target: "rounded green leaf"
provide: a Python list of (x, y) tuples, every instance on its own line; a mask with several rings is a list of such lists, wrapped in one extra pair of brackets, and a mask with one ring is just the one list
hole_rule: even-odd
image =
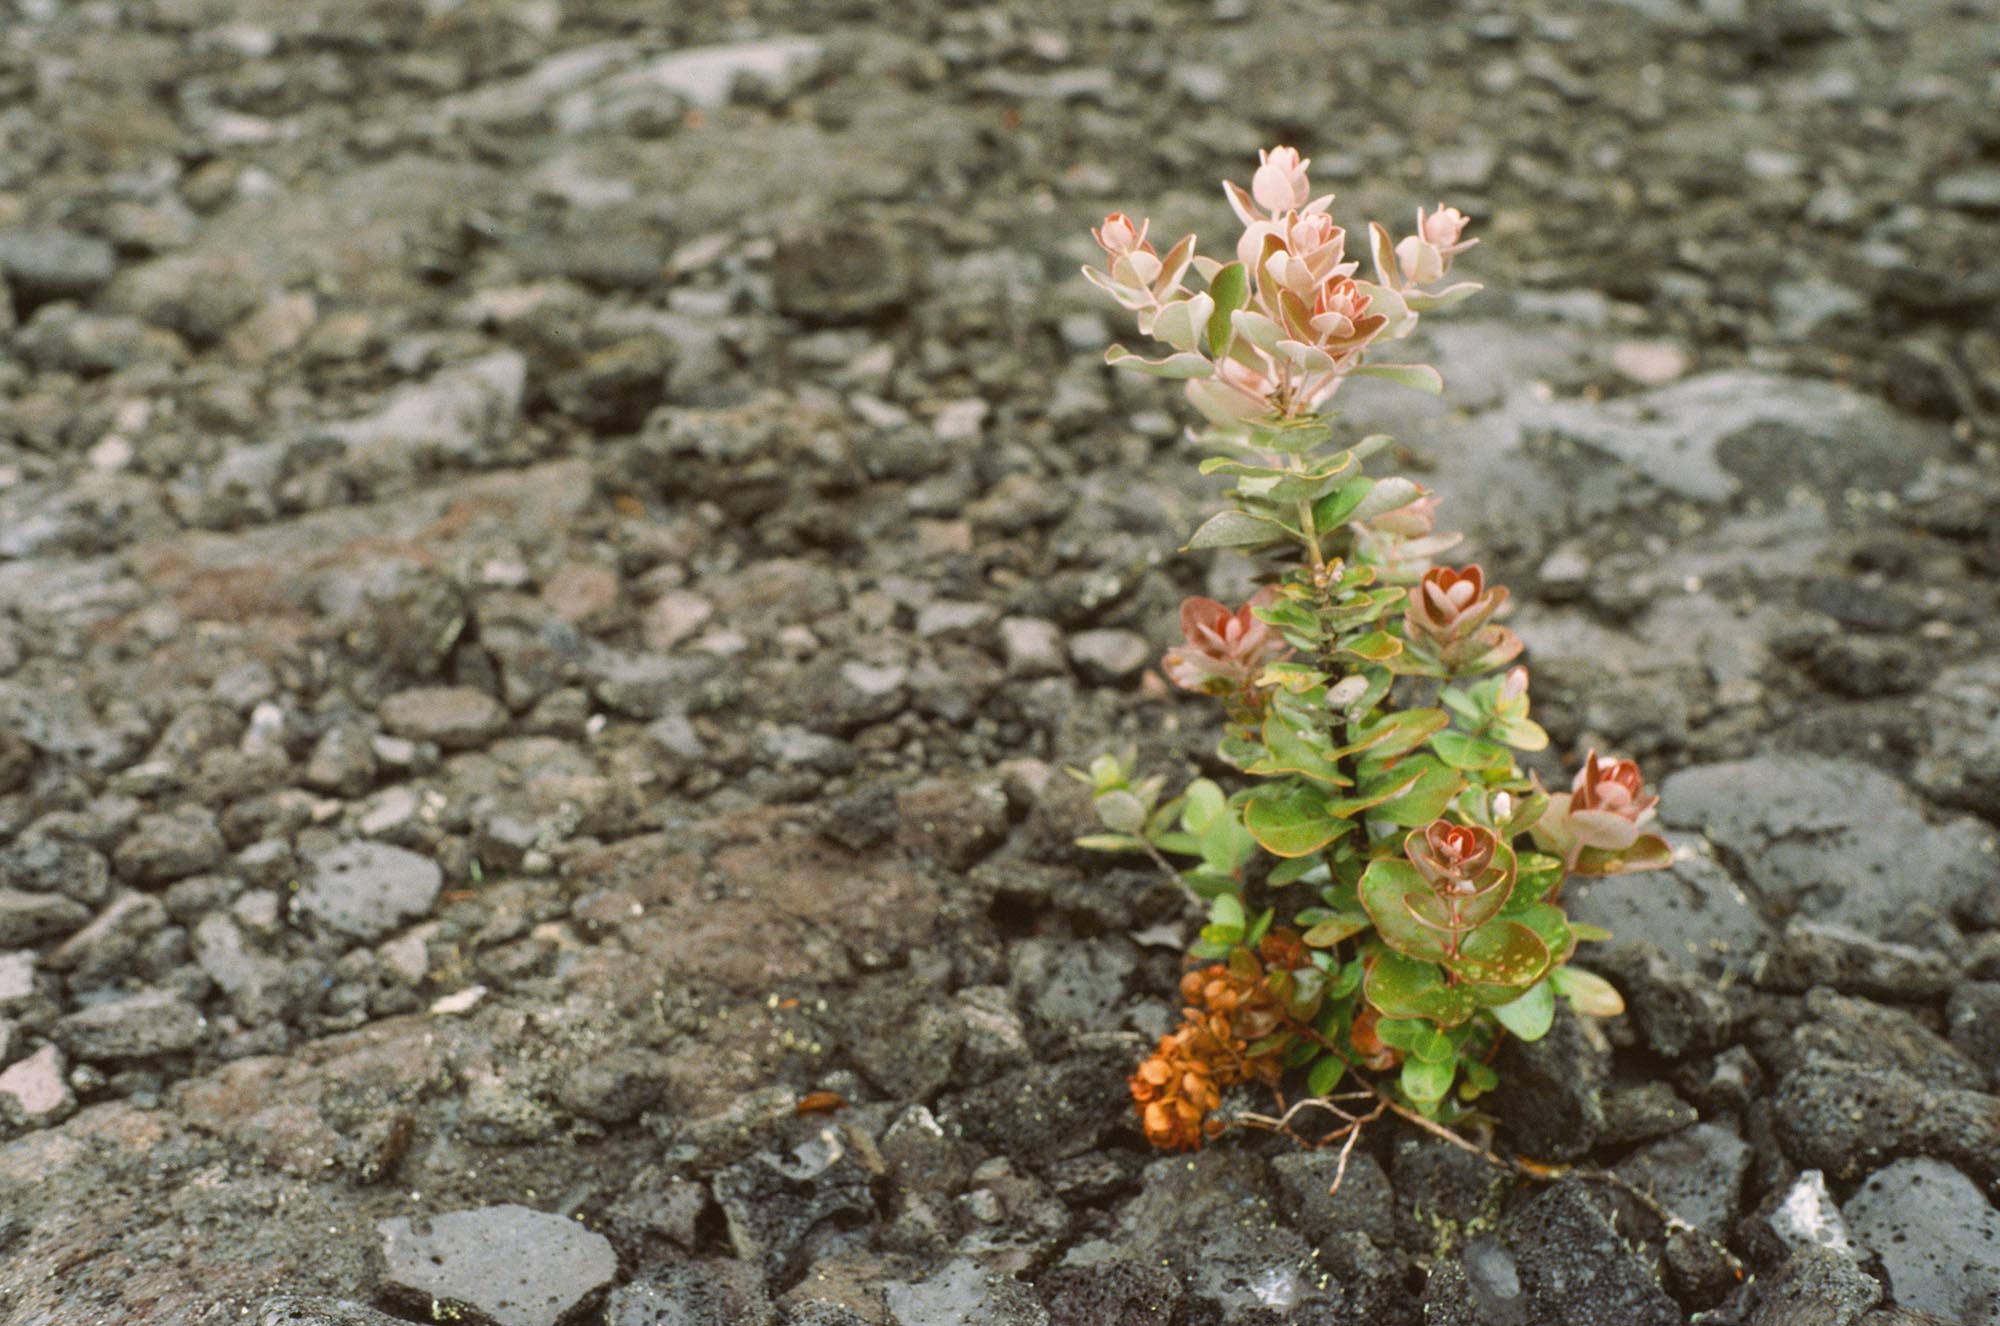
[(1463, 938), (1457, 955), (1446, 964), (1463, 978), (1476, 983), (1520, 987), (1540, 979), (1550, 966), (1549, 948), (1534, 930), (1515, 920), (1500, 920), (1480, 927)]
[(1471, 991), (1463, 985), (1446, 985), (1444, 971), (1434, 963), (1415, 960), (1386, 949), (1369, 960), (1363, 988), (1367, 1002), (1387, 1018), (1423, 1018), (1442, 1028), (1457, 1026), (1467, 1020), (1479, 1007)]
[(1576, 967), (1562, 967), (1552, 974), (1551, 981), (1557, 992), (1569, 999), (1576, 1012), (1585, 1016), (1604, 1018), (1617, 1016), (1624, 1011), (1625, 1005), (1618, 991), (1607, 981), (1591, 972)]
[(1361, 904), (1385, 943), (1401, 954), (1429, 962), (1440, 962), (1448, 955), (1453, 936), (1448, 915), (1426, 881), (1409, 862), (1397, 859), (1386, 859), (1371, 863), (1359, 882), (1358, 893)]
[(1399, 1081), (1404, 1095), (1415, 1105), (1434, 1105), (1443, 1099), (1450, 1090), (1457, 1069), (1456, 1058), (1451, 1058), (1441, 1062), (1430, 1062), (1412, 1057), (1404, 1060)]
[(1507, 1030), (1523, 1041), (1535, 1041), (1545, 1035), (1552, 1025), (1555, 1007), (1555, 993), (1550, 981), (1542, 981), (1533, 986), (1519, 998), (1492, 1008), (1493, 1015)]
[(1260, 846), (1277, 857), (1294, 858), (1317, 852), (1352, 827), (1351, 822), (1330, 816), (1326, 799), (1308, 786), (1296, 783), (1287, 788), (1254, 796), (1245, 804), (1244, 825)]

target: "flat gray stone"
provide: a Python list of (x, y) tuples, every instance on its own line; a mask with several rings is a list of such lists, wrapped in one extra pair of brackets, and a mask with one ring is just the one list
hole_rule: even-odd
[(1660, 816), (1671, 827), (1701, 830), (1773, 910), (1836, 923), (1886, 939), (1917, 939), (1931, 921), (1965, 909), (1991, 882), (2000, 860), (1991, 828), (1963, 815), (1932, 822), (1917, 799), (1897, 780), (1864, 763), (1800, 755), (1772, 754), (1685, 769), (1667, 778), (1661, 793)]
[(73, 900), (57, 894), (31, 893), (0, 887), (0, 948), (33, 945), (80, 928), (90, 919), (89, 910)]
[(203, 1041), (208, 1026), (197, 1008), (167, 990), (149, 989), (136, 994), (90, 1006), (59, 1019), (54, 1027), (55, 1038), (75, 1059), (113, 1061), (144, 1058), (192, 1049)]
[(1010, 1277), (989, 1272), (970, 1259), (959, 1258), (919, 1282), (888, 1283), (883, 1290), (890, 1320), (896, 1326), (1047, 1326), (1050, 1317), (1030, 1288)]
[(295, 911), (310, 916), (339, 933), (363, 940), (375, 940), (432, 909), (442, 885), (442, 872), (435, 862), (408, 850), (381, 843), (357, 842), (338, 845), (307, 859), (301, 886), (291, 902)]
[(1720, 863), (1688, 837), (1672, 835), (1676, 847), (1695, 845), (1698, 849), (1683, 855), (1665, 870), (1573, 880), (1564, 894), (1571, 918), (1608, 929), (1616, 941), (1645, 941), (1660, 951), (1673, 965), (1715, 976), (1744, 970), (1764, 940), (1768, 930), (1753, 898)]
[(1931, 1312), (1969, 1326), (2000, 1326), (2000, 1214), (1989, 1205), (1973, 1180), (1941, 1161), (1921, 1157), (1899, 1160), (1870, 1176), (1843, 1209), (1855, 1238), (1881, 1256), (1892, 1299), (1901, 1306)]
[(499, 1326), (556, 1326), (597, 1298), (617, 1275), (617, 1260), (609, 1240), (570, 1219), (512, 1204), (441, 1214), (420, 1225), (401, 1217), (380, 1222), (382, 1292), (401, 1305), (425, 1312), (433, 1320), (450, 1320), (432, 1308), (479, 1313)]
[(413, 739), (432, 741), (446, 748), (466, 748), (481, 745), (498, 735), (507, 725), (507, 712), (496, 699), (482, 691), (468, 687), (422, 687), (394, 693), (383, 700), (378, 709), (379, 718), (392, 733)]

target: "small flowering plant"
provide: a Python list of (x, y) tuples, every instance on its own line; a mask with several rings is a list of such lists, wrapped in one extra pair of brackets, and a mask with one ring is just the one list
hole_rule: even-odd
[(1115, 213), (1093, 232), (1108, 261), (1084, 271), (1167, 350), (1150, 358), (1114, 346), (1106, 362), (1181, 381), (1204, 424), (1202, 473), (1227, 478), (1230, 505), (1194, 531), (1188, 549), (1232, 549), (1264, 559), (1268, 583), (1240, 607), (1189, 598), (1162, 670), (1173, 684), (1220, 700), (1226, 721), (1218, 756), (1243, 777), (1234, 792), (1203, 778), (1163, 801), (1164, 779), (1136, 777), (1130, 757), (1101, 756), (1085, 774), (1106, 832), (1082, 840), (1090, 848), (1147, 853), (1208, 907), (1183, 988), (1185, 1018), (1129, 1081), (1146, 1135), (1162, 1148), (1191, 1149), (1218, 1130), (1222, 1090), (1300, 1073), (1311, 1097), (1329, 1101), (1350, 1073), (1387, 1106), (1448, 1123), (1497, 1084), (1490, 1062), (1504, 1034), (1534, 1040), (1550, 1029), (1559, 996), (1587, 1015), (1614, 1015), (1623, 1005), (1607, 982), (1569, 964), (1579, 940), (1604, 937), (1567, 919), (1560, 900), (1567, 877), (1659, 868), (1672, 854), (1648, 825), (1655, 805), (1635, 764), (1590, 754), (1570, 789), (1550, 794), (1515, 759), (1548, 743), (1531, 716), (1521, 640), (1500, 621), (1508, 596), (1476, 565), (1434, 565), (1459, 539), (1435, 529), (1436, 498), (1406, 478), (1364, 472), (1390, 439), (1341, 437), (1325, 407), (1351, 377), (1377, 377), (1438, 393), (1441, 377), (1426, 364), (1377, 362), (1372, 355), (1479, 287), (1450, 280), (1455, 259), (1471, 247), (1465, 215), (1447, 206), (1419, 213), (1405, 238), (1371, 224), (1367, 280), (1296, 151), (1280, 146), (1264, 152), (1249, 189), (1224, 185), (1243, 229), (1230, 262), (1198, 255), (1191, 235), (1156, 253), (1146, 224)]

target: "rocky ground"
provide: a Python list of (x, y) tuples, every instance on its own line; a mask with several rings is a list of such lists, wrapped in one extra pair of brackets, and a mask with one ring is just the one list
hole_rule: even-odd
[[(1988, 0), (1667, 0), (1339, 4), (560, 0), (0, 0), (0, 1316), (10, 1322), (342, 1326), (437, 1320), (661, 1326), (1014, 1323), (1883, 1326), (2000, 1321), (2000, 260), (2000, 7)], [(1554, 776), (1589, 744), (1639, 756), (1663, 787), (1680, 864), (1582, 895), (1631, 1010), (1605, 1030), (1569, 1023), (1507, 1064), (1498, 1146), (1613, 1167), (1738, 1255), (1748, 1276), (1603, 1185), (1511, 1185), (1468, 1155), (1383, 1125), (1327, 1201), (1333, 1156), (1235, 1136), (1191, 1159), (1152, 1155), (1134, 1130), (1122, 1078), (1170, 1019), (1186, 910), (1154, 876), (1072, 850), (1087, 809), (1058, 767), (1129, 742), (1163, 772), (1207, 766), (1214, 715), (1151, 676), (1181, 595), (1240, 590), (1248, 568), (1171, 553), (1204, 510), (1166, 387), (1100, 366), (1115, 322), (1079, 278), (1089, 223), (1117, 205), (1214, 236), (1229, 226), (1215, 182), (1279, 140), (1305, 148), (1350, 224), (1446, 197), (1478, 218), (1484, 296), (1430, 327), (1446, 400), (1353, 392), (1356, 426), (1391, 428), (1520, 602)]]

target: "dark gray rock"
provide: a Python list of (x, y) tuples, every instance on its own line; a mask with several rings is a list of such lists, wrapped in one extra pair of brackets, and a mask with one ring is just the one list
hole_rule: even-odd
[(357, 842), (337, 845), (306, 857), (301, 886), (290, 902), (294, 912), (310, 917), (338, 934), (361, 940), (378, 939), (408, 921), (428, 913), (442, 888), (442, 872), (434, 861), (407, 850), (381, 843)]
[(504, 730), (508, 718), (505, 709), (494, 698), (483, 691), (464, 686), (415, 688), (387, 696), (378, 707), (379, 716), (388, 731), (414, 740), (434, 742), (445, 749), (462, 749), (483, 745)]
[(1580, 1181), (1568, 1180), (1547, 1188), (1511, 1214), (1502, 1223), (1499, 1237), (1511, 1259), (1532, 1322), (1615, 1322), (1638, 1326), (1682, 1326), (1682, 1311), (1662, 1289), (1643, 1260), (1619, 1236), (1602, 1196)]
[(15, 230), (0, 233), (0, 273), (14, 290), (16, 300), (28, 309), (53, 300), (88, 298), (111, 279), (117, 267), (114, 249), (103, 240), (62, 230)]
[(1009, 1277), (986, 1271), (976, 1262), (962, 1258), (953, 1261), (918, 1282), (891, 1282), (882, 1289), (890, 1323), (898, 1326), (1050, 1326), (1051, 1316), (1029, 1287)]
[(1850, 1256), (1825, 1248), (1813, 1247), (1798, 1249), (1770, 1277), (1759, 1277), (1746, 1288), (1740, 1317), (1746, 1326), (1855, 1326), (1882, 1298), (1882, 1286), (1861, 1270)]
[(1602, 1030), (1590, 1020), (1576, 1015), (1560, 1000), (1557, 1016), (1548, 1034), (1532, 1043), (1509, 1037), (1496, 1064), (1503, 1084), (1493, 1098), (1494, 1108), (1520, 1148), (1539, 1159), (1562, 1160), (1579, 1158), (1593, 1147), (1606, 1126), (1601, 1095), (1610, 1073), (1611, 1048)]
[(1662, 1058), (1677, 1059), (1694, 1051), (1714, 1048), (1724, 1043), (1733, 1028), (1734, 1010), (1713, 979), (1688, 966), (1676, 964), (1649, 944), (1619, 942), (1605, 949), (1595, 965), (1612, 975), (1624, 998), (1631, 1023), (1637, 1028), (1647, 1047)]
[(1605, 1121), (1601, 1142), (1608, 1146), (1625, 1146), (1669, 1136), (1695, 1124), (1701, 1116), (1695, 1107), (1680, 1099), (1666, 1083), (1654, 1081), (1632, 1087), (1607, 1090), (1602, 1098)]
[(1399, 1244), (1418, 1253), (1442, 1252), (1494, 1229), (1509, 1184), (1505, 1174), (1475, 1155), (1440, 1140), (1411, 1137), (1399, 1140), (1391, 1164), (1392, 1187), (1399, 1201)]
[(111, 869), (106, 857), (86, 844), (32, 833), (0, 850), (0, 885), (29, 892), (61, 894), (88, 907), (99, 906), (111, 893)]
[(1213, 1146), (1188, 1158), (1162, 1157), (1145, 1167), (1142, 1191), (1119, 1215), (1118, 1242), (1165, 1261), (1180, 1273), (1188, 1296), (1221, 1323), (1250, 1323), (1263, 1313), (1307, 1319), (1331, 1307), (1337, 1296), (1319, 1272), (1312, 1249), (1298, 1233), (1280, 1222), (1277, 1188), (1263, 1159)]
[(1931, 824), (1916, 799), (1896, 780), (1865, 764), (1798, 755), (1766, 755), (1747, 760), (1689, 768), (1669, 777), (1662, 789), (1661, 815), (1670, 826), (1703, 831), (1728, 861), (1736, 863), (1771, 907), (1892, 939), (1920, 936), (1931, 919), (1951, 916), (1989, 886), (1995, 849), (1991, 829), (1963, 816)]
[(1738, 1204), (1751, 1159), (1750, 1148), (1735, 1132), (1715, 1124), (1703, 1123), (1644, 1147), (1618, 1164), (1616, 1172), (1692, 1225), (1718, 1238), (1730, 1228), (1738, 1213)]
[(953, 1059), (965, 1035), (964, 1023), (926, 991), (906, 992), (882, 985), (856, 1001), (845, 1020), (849, 1053), (862, 1073), (887, 1095), (898, 1100), (928, 1100), (953, 1079)]
[(1396, 1238), (1394, 1192), (1385, 1171), (1374, 1157), (1361, 1149), (1351, 1154), (1337, 1192), (1330, 1192), (1340, 1161), (1337, 1148), (1322, 1148), (1281, 1155), (1272, 1161), (1271, 1169), (1279, 1184), (1280, 1206), (1287, 1217), (1307, 1239), (1317, 1244), (1339, 1233), (1365, 1233), (1379, 1248), (1392, 1246)]
[(1794, 1064), (1816, 1057), (1881, 1069), (1899, 1071), (1937, 1087), (1983, 1090), (1988, 1082), (1987, 1074), (1950, 1043), (1905, 1011), (1819, 989), (1809, 993), (1804, 1004), (1811, 1020), (1794, 1029), (1787, 1046)]
[(2000, 1326), (2000, 1217), (1973, 1181), (1949, 1165), (1933, 1159), (1919, 1157), (1900, 1160), (1871, 1175), (1842, 1208), (1855, 1238), (1880, 1257), (1891, 1296), (1899, 1306), (1935, 1313), (1968, 1326)]
[[(1123, 1110), (1107, 1110), (1103, 1102), (1120, 1100), (1130, 1068), (1123, 1046), (1060, 1058), (1046, 1064), (1033, 1064), (1001, 1074), (975, 1091), (947, 1094), (937, 1105), (938, 1120), (949, 1129), (958, 1129), (969, 1140), (1027, 1164), (1039, 1164), (1088, 1151), (1112, 1128), (1135, 1126)], [(1008, 1101), (1007, 1109), (994, 1109), (993, 1101)]]
[(1963, 1054), (1986, 1069), (1996, 1084), (2000, 1084), (2000, 982), (1966, 982), (1954, 990), (1947, 1008), (1948, 1033), (1952, 1044)]
[(613, 1290), (604, 1306), (604, 1326), (778, 1326), (779, 1316), (766, 1291), (761, 1270), (742, 1262), (705, 1260), (676, 1264)]
[(872, 1172), (851, 1134), (841, 1128), (827, 1126), (786, 1155), (760, 1153), (720, 1171), (711, 1182), (715, 1198), (726, 1219), (732, 1246), (738, 1256), (762, 1266), (768, 1274), (784, 1278), (798, 1265), (807, 1236), (822, 1223), (845, 1225), (865, 1224), (876, 1217)]
[(208, 1027), (198, 1009), (167, 990), (151, 989), (132, 995), (89, 1006), (56, 1021), (54, 1037), (73, 1058), (91, 1061), (116, 1061), (140, 1059), (192, 1049), (205, 1039)]
[(158, 896), (129, 891), (118, 896), (85, 926), (50, 953), (46, 960), (50, 968), (70, 973), (71, 979), (82, 985), (91, 985), (114, 975), (129, 963), (146, 943), (169, 924), (169, 911)]
[(843, 323), (863, 321), (893, 312), (914, 295), (920, 278), (918, 262), (898, 230), (879, 223), (860, 221), (781, 236), (773, 262), (778, 309), (791, 316), (819, 323)]
[(1648, 943), (1674, 965), (1713, 976), (1743, 971), (1768, 933), (1757, 902), (1696, 839), (1674, 834), (1675, 845), (1694, 847), (1664, 870), (1573, 881), (1564, 898), (1572, 918), (1604, 928), (1619, 942)]
[(1016, 997), (1043, 1027), (1053, 1031), (1104, 1030), (1124, 996), (1126, 986), (1137, 966), (1136, 949), (1122, 938), (1109, 937), (1080, 941), (1026, 939), (1009, 948), (1010, 985)]
[(1985, 658), (1945, 670), (1917, 702), (1917, 711), (1924, 718), (1923, 748), (1912, 769), (1912, 780), (1928, 795), (1943, 804), (1972, 811), (1992, 820), (2000, 820), (2000, 660)]
[(556, 1326), (596, 1303), (618, 1273), (615, 1255), (608, 1239), (565, 1217), (510, 1204), (442, 1214), (420, 1221), (399, 1217), (380, 1222), (380, 1291), (401, 1309), (432, 1315), (452, 1309), (481, 1316), (499, 1326)]
[(119, 877), (141, 887), (156, 886), (209, 870), (224, 860), (226, 846), (213, 815), (204, 810), (187, 809), (173, 813), (145, 815), (118, 845), (112, 858)]
[(271, 1298), (258, 1305), (255, 1326), (399, 1326), (400, 1321), (363, 1304), (314, 1296), (297, 1296), (288, 1294)]
[(1039, 1277), (1035, 1284), (1052, 1326), (1169, 1326), (1185, 1296), (1179, 1280), (1170, 1269), (1152, 1262), (1129, 1258), (1107, 1257), (1102, 1260), (1057, 1266)]
[(35, 945), (79, 929), (91, 918), (87, 908), (67, 897), (49, 893), (30, 893), (8, 888), (0, 888), (0, 949), (24, 947)]
[(1752, 978), (1764, 988), (1797, 991), (1825, 985), (1841, 991), (1897, 1000), (1931, 999), (1952, 989), (1959, 975), (1953, 962), (1944, 955), (1928, 949), (1888, 942), (1843, 925), (1795, 919), (1752, 965)]
[(1925, 1154), (1947, 1160), (1986, 1180), (2000, 1174), (2000, 1098), (1978, 1092), (1941, 1086), (1896, 1070), (1864, 1067), (1816, 1055), (1781, 1077), (1771, 1106), (1778, 1136), (1787, 1154), (1801, 1165), (1823, 1169), (1832, 1178), (1849, 1180), (1902, 1155)]

